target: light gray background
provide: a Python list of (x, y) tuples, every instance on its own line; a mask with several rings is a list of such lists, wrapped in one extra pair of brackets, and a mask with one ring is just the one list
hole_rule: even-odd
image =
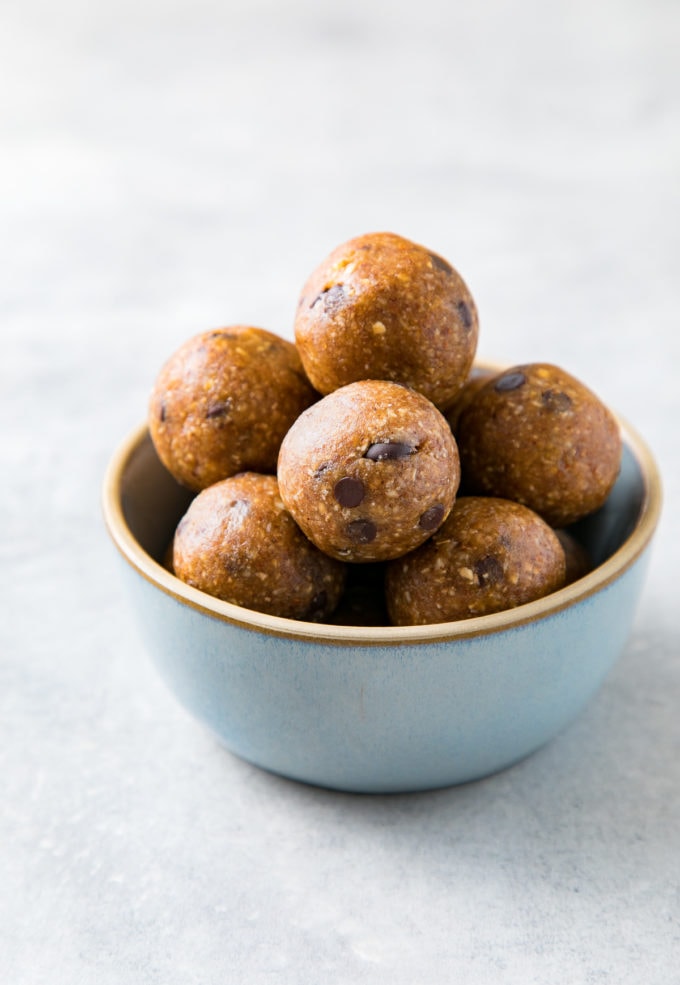
[[(231, 983), (446, 983), (667, 985), (680, 981), (680, 740), (678, 340), (680, 233), (680, 6), (672, 0), (469, 2), (208, 0), (7, 2), (0, 6), (0, 375), (1, 412), (0, 833), (0, 980), (11, 985), (227, 985)], [(645, 436), (661, 463), (667, 493), (664, 517), (630, 643), (597, 698), (569, 731), (523, 764), (485, 782), (424, 795), (370, 798), (328, 793), (269, 776), (233, 758), (180, 709), (151, 669), (121, 595), (116, 556), (103, 530), (98, 497), (102, 474), (115, 445), (145, 414), (147, 395), (160, 363), (186, 338), (204, 329), (244, 320), (290, 336), (298, 292), (308, 273), (334, 246), (353, 235), (378, 228), (400, 232), (449, 257), (469, 283), (482, 316), (479, 355), (509, 363), (546, 358), (580, 376)]]

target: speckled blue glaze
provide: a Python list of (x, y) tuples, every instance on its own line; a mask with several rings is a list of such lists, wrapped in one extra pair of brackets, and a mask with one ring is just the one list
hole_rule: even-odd
[[(178, 582), (151, 557), (160, 557), (186, 498), (161, 472), (149, 441), (140, 435), (123, 450), (107, 481), (110, 495), (119, 502), (107, 508), (107, 522), (124, 558), (129, 594), (144, 640), (162, 677), (185, 708), (218, 736), (230, 751), (264, 768), (301, 781), (348, 791), (373, 792), (415, 791), (465, 782), (491, 774), (530, 754), (565, 728), (591, 699), (626, 644), (649, 557), (649, 545), (659, 508), (660, 491), (652, 505), (639, 460), (626, 446), (621, 474), (607, 507), (581, 531), (600, 567), (579, 583), (504, 616), (500, 625), (491, 617), (434, 628), (422, 628), (364, 630), (318, 627), (257, 615), (260, 625), (245, 625), (255, 614), (213, 600)], [(649, 529), (635, 549), (626, 552), (643, 515)]]

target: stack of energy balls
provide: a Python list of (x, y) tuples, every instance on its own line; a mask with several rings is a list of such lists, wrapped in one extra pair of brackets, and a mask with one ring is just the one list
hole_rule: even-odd
[(202, 591), (237, 605), (292, 619), (366, 625), (439, 623), (487, 614), (536, 600), (584, 574), (590, 565), (584, 550), (565, 528), (598, 509), (607, 498), (620, 469), (621, 438), (617, 419), (585, 385), (555, 365), (526, 363), (498, 373), (473, 367), (478, 341), (478, 315), (472, 295), (459, 273), (441, 256), (390, 232), (360, 235), (335, 249), (308, 278), (300, 296), (295, 323), (295, 344), (261, 328), (239, 325), (203, 333), (187, 341), (164, 365), (154, 385), (149, 408), (149, 431), (160, 459), (177, 481), (197, 493), (175, 531), (169, 563), (177, 577)]

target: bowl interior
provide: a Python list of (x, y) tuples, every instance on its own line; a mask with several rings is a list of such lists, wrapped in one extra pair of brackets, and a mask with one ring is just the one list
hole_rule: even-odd
[[(121, 476), (121, 504), (123, 516), (133, 536), (148, 555), (161, 564), (176, 527), (191, 501), (194, 494), (179, 485), (167, 471), (159, 460), (148, 433), (144, 432), (133, 449)], [(595, 566), (599, 566), (614, 554), (628, 539), (635, 529), (647, 498), (647, 489), (644, 475), (629, 443), (624, 441), (621, 469), (616, 483), (605, 505), (598, 511), (570, 527), (570, 531), (587, 550)]]
[(609, 497), (601, 509), (568, 528), (574, 536), (587, 550), (594, 565), (599, 566), (611, 557), (626, 543), (638, 524), (648, 497), (645, 478), (639, 462), (634, 455), (630, 444), (624, 441), (620, 473)]
[(133, 447), (121, 474), (120, 491), (120, 501), (123, 517), (132, 535), (147, 554), (160, 564), (174, 534), (174, 530), (194, 497), (193, 493), (181, 486), (164, 467), (157, 455), (148, 431), (144, 430), (140, 435), (140, 440)]
[(432, 627), (344, 627), (297, 622), (250, 611), (206, 596), (176, 580), (161, 566), (175, 529), (194, 495), (177, 483), (160, 462), (146, 427), (141, 426), (124, 441), (111, 463), (105, 480), (104, 503), (107, 523), (114, 540), (130, 563), (162, 588), (168, 590), (168, 582), (172, 582), (172, 593), (221, 617), (285, 634), (373, 640), (462, 635), (492, 631), (563, 607), (608, 583), (630, 565), (648, 544), (658, 520), (661, 499), (660, 482), (653, 458), (641, 438), (622, 421), (623, 451), (620, 473), (608, 500), (600, 510), (571, 527), (571, 531), (587, 550), (596, 567), (587, 576), (552, 595), (516, 609), (455, 623), (441, 624), (439, 632)]

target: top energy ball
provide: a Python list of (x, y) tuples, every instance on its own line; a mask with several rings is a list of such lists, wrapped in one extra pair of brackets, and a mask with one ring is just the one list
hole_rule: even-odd
[(324, 395), (361, 379), (381, 379), (406, 384), (424, 395), (442, 411), (454, 402), (469, 373), (477, 347), (478, 319), (475, 303), (463, 279), (445, 259), (415, 243), (392, 233), (373, 233), (357, 237), (336, 248), (308, 278), (299, 301), (295, 325), (295, 339), (304, 368), (313, 386)]

